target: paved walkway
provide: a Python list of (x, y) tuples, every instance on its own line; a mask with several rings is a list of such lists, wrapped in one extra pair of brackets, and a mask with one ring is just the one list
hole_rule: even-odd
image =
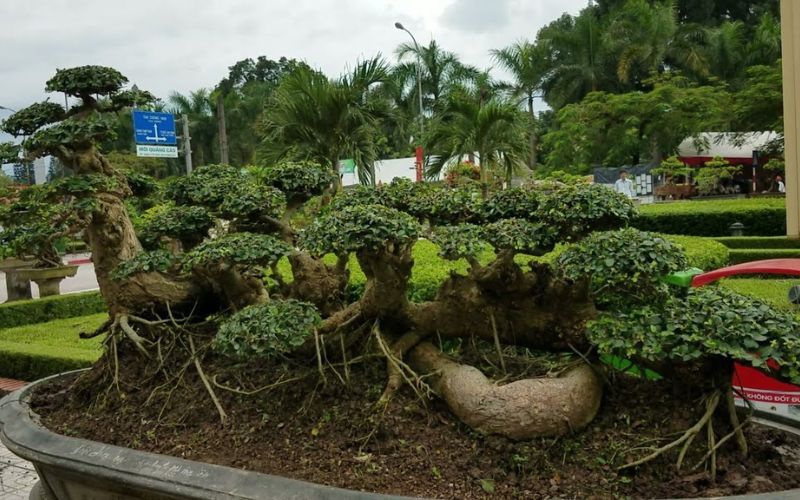
[[(0, 499), (5, 500), (27, 500), (31, 489), (38, 479), (37, 475), (32, 465), (28, 462), (14, 455), (0, 442)], [(0, 390), (8, 391), (12, 391), (21, 387), (26, 383), (14, 380), (0, 378)]]

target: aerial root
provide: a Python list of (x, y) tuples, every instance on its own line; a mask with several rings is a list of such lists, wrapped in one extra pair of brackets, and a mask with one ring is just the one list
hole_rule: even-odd
[(380, 331), (379, 324), (377, 320), (372, 328), (379, 347), (387, 361), (388, 378), (386, 388), (376, 404), (378, 406), (386, 406), (404, 382), (410, 386), (423, 404), (427, 406), (427, 401), (433, 393), (431, 387), (411, 368), (401, 358), (425, 337), (418, 332), (412, 331), (405, 334), (390, 347)]
[(204, 372), (196, 351), (193, 339), (189, 334), (188, 339), (193, 362), (198, 373), (216, 408), (219, 414), (221, 422), (224, 425), (227, 421), (227, 415), (220, 402), (214, 390)]
[[(680, 469), (689, 447), (695, 438), (704, 428), (708, 429), (709, 454), (702, 460), (698, 466), (703, 464), (710, 457), (712, 460), (712, 469), (715, 465), (716, 459), (716, 450), (719, 444), (712, 444), (714, 439), (712, 423), (712, 418), (719, 404), (721, 393), (720, 391), (714, 391), (709, 397), (706, 402), (706, 411), (698, 422), (688, 430), (683, 433), (681, 437), (654, 451), (650, 454), (638, 460), (619, 467), (618, 470), (622, 470), (635, 467), (651, 461), (655, 459), (674, 448), (683, 445), (678, 458), (677, 464), (677, 468)], [(711, 474), (715, 473), (714, 469)]]

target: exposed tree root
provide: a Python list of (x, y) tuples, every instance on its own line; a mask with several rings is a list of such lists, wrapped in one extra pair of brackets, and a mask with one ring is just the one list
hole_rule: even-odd
[(671, 442), (664, 446), (657, 449), (650, 454), (640, 459), (622, 466), (617, 469), (620, 470), (631, 468), (644, 464), (657, 458), (672, 449), (683, 444), (683, 448), (680, 453), (677, 464), (679, 470), (689, 446), (694, 439), (710, 422), (718, 406), (721, 395), (720, 391), (715, 391), (709, 397), (706, 403), (706, 410), (704, 414), (698, 422), (684, 433), (680, 438)]
[(417, 332), (409, 332), (396, 342), (394, 346), (389, 347), (380, 330), (378, 322), (376, 320), (373, 330), (379, 348), (387, 360), (388, 381), (387, 386), (376, 405), (387, 405), (404, 380), (410, 386), (422, 403), (426, 404), (433, 392), (429, 385), (423, 381), (419, 375), (401, 359), (403, 351), (409, 350), (422, 339)]
[[(391, 348), (383, 352), (387, 359), (387, 368), (388, 380), (384, 391), (377, 404), (382, 405), (388, 404), (398, 389), (401, 387), (404, 380), (404, 375), (403, 368), (399, 365), (406, 353), (418, 344), (425, 337), (417, 331), (412, 331), (405, 334), (391, 346)], [(378, 346), (385, 347), (385, 342), (381, 340)]]
[(422, 373), (434, 373), (434, 387), (457, 417), (475, 430), (487, 434), (497, 434), (518, 440), (523, 440), (543, 436), (558, 436), (583, 428), (591, 422), (599, 409), (602, 396), (602, 383), (589, 365), (583, 365), (558, 378), (523, 379), (501, 386), (494, 384), (482, 373), (474, 367), (457, 363), (448, 358), (432, 344), (424, 342), (411, 351), (411, 363)]
[[(726, 401), (727, 409), (731, 426), (734, 430), (733, 433), (735, 436), (737, 445), (739, 449), (741, 457), (744, 458), (748, 456), (749, 452), (747, 441), (743, 433), (742, 429), (749, 419), (749, 417), (745, 422), (740, 424), (735, 404), (734, 394), (732, 390), (726, 392)], [(724, 442), (725, 438), (724, 438), (719, 442)]]
[(188, 340), (194, 365), (219, 414), (221, 422), (224, 426), (228, 417), (219, 400), (214, 390), (204, 372), (199, 358), (191, 335), (189, 335)]

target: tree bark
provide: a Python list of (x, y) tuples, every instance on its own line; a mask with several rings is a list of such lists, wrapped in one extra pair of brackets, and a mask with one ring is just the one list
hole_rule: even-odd
[(532, 272), (524, 272), (513, 262), (513, 258), (499, 258), (489, 266), (472, 271), (469, 276), (453, 275), (441, 286), (434, 301), (421, 304), (408, 304), (408, 315), (412, 327), (422, 332), (449, 337), (476, 337), (493, 341), (495, 324), (500, 342), (542, 349), (568, 350), (572, 348), (583, 349), (588, 347), (585, 331), (585, 323), (596, 316), (596, 310), (589, 296), (587, 283), (570, 284), (554, 279), (545, 266), (537, 266)]
[(582, 429), (594, 419), (599, 409), (602, 397), (602, 383), (591, 366), (583, 365), (558, 378), (523, 379), (504, 385), (496, 385), (476, 368), (454, 362), (448, 358), (432, 344), (425, 342), (418, 345), (411, 353), (410, 361), (416, 370), (428, 374), (433, 373), (433, 387), (446, 402), (453, 413), (463, 422), (472, 428), (484, 434), (498, 434), (516, 440), (524, 440), (545, 436), (559, 436)]
[(362, 251), (357, 254), (358, 261), (367, 278), (364, 294), (361, 299), (361, 308), (364, 315), (371, 318), (392, 320), (405, 323), (409, 303), (406, 295), (407, 285), (413, 265), (413, 259), (411, 255), (412, 244), (406, 244), (396, 247), (391, 244), (387, 247), (376, 251)]
[(534, 97), (532, 93), (528, 97), (528, 109), (531, 117), (530, 152), (529, 167), (532, 173), (535, 172), (537, 165), (537, 149), (538, 139), (536, 127), (536, 117), (534, 107)]
[(342, 309), (346, 302), (345, 291), (349, 278), (349, 271), (343, 266), (329, 266), (320, 259), (316, 259), (303, 252), (297, 252), (289, 256), (294, 280), (287, 288), (289, 297), (313, 303), (324, 317), (329, 316)]

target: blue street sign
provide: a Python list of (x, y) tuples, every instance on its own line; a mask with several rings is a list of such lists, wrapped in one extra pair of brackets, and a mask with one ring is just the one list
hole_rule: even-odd
[(132, 111), (135, 141), (137, 144), (156, 145), (177, 145), (176, 136), (175, 121), (173, 115), (169, 113), (142, 111)]

